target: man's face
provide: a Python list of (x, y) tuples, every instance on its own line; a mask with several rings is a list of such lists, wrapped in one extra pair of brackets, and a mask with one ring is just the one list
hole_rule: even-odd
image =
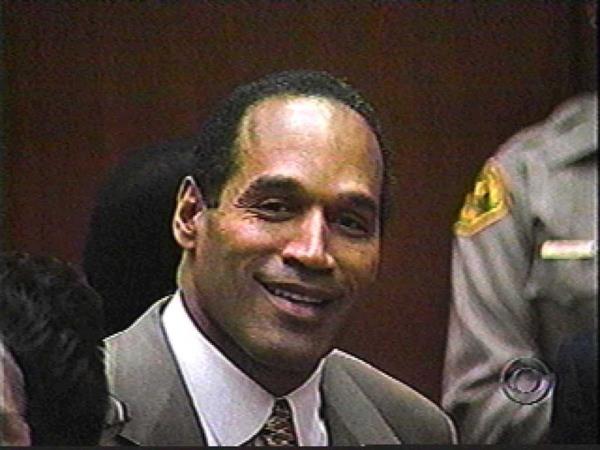
[(191, 294), (205, 317), (224, 332), (254, 360), (266, 365), (296, 371), (311, 370), (321, 357), (331, 349), (336, 334), (354, 303), (365, 295), (365, 290), (375, 277), (379, 259), (380, 233), (379, 214), (382, 173), (381, 153), (375, 136), (364, 119), (350, 108), (334, 101), (305, 97), (266, 99), (248, 111), (242, 122), (237, 143), (239, 148), (238, 167), (223, 189), (219, 208), (203, 210), (196, 219), (197, 234), (192, 251), (193, 290)]

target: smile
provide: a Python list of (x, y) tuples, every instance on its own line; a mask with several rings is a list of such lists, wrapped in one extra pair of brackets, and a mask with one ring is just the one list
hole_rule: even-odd
[(279, 288), (265, 285), (266, 289), (272, 294), (277, 296), (282, 297), (293, 302), (310, 304), (313, 305), (318, 305), (322, 304), (326, 302), (326, 300), (297, 293), (289, 291)]
[(331, 304), (334, 300), (341, 297), (341, 294), (336, 291), (329, 291), (309, 286), (298, 284), (281, 283), (259, 282), (264, 289), (270, 294), (269, 298), (276, 308), (287, 315), (302, 319), (316, 319), (322, 315), (327, 306)]

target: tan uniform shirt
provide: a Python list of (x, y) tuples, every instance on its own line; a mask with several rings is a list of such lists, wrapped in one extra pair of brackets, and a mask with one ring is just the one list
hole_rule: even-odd
[(452, 273), (453, 290), (444, 373), (442, 404), (458, 424), (460, 443), (534, 443), (543, 439), (548, 429), (552, 394), (534, 404), (520, 404), (508, 398), (500, 387), (500, 374), (510, 360), (521, 357), (536, 357), (551, 368), (561, 341), (577, 331), (597, 327), (597, 255), (595, 250), (597, 230), (597, 98), (595, 94), (576, 98), (556, 110), (546, 121), (518, 134), (506, 143), (486, 165), (487, 173), (470, 200), (475, 211), (478, 205), (491, 210), (470, 222), (469, 211), (463, 210), (466, 223), (458, 224), (453, 250)]

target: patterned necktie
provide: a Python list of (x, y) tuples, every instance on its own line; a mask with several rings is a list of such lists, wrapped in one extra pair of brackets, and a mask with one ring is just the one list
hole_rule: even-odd
[(261, 447), (259, 446), (286, 447), (293, 447), (298, 446), (297, 439), (292, 419), (292, 413), (287, 399), (277, 399), (274, 406), (271, 414), (262, 428), (256, 435), (242, 446)]

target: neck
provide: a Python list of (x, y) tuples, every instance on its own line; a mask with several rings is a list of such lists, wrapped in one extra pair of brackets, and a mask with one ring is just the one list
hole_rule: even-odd
[(307, 371), (299, 371), (285, 370), (275, 367), (266, 365), (254, 359), (246, 352), (204, 312), (197, 302), (188, 301), (184, 292), (184, 306), (196, 326), (203, 335), (210, 340), (213, 345), (242, 371), (269, 392), (276, 397), (285, 396), (299, 387), (309, 378), (316, 366)]

